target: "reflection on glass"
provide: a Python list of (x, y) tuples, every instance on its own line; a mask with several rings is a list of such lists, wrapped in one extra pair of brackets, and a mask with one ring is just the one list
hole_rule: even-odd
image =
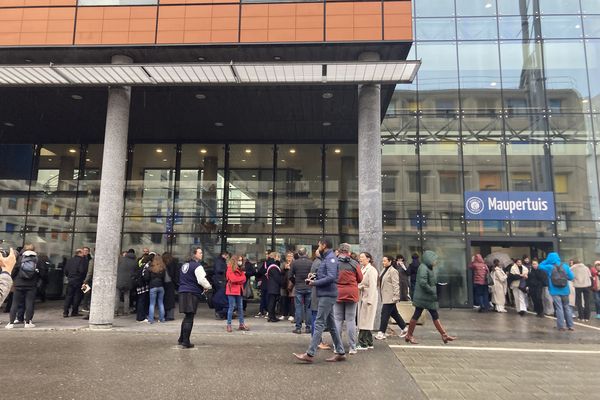
[(425, 185), (420, 185), (418, 177), (418, 158), (415, 144), (393, 144), (383, 146), (382, 153), (382, 181), (383, 215), (384, 221), (391, 221), (386, 225), (395, 224), (395, 219), (402, 219), (409, 218), (416, 213), (416, 210), (420, 210), (419, 193), (426, 189)]
[(544, 58), (548, 107), (553, 113), (568, 112), (584, 112), (589, 111), (589, 98), (586, 65), (586, 60), (584, 50), (583, 41), (580, 40), (562, 41), (549, 40), (544, 42)]
[[(586, 40), (585, 43), (587, 53), (588, 71), (592, 109), (593, 113), (600, 112), (600, 40), (596, 39)], [(588, 100), (585, 98), (580, 100), (583, 104)]]
[(535, 144), (516, 142), (511, 142), (506, 146), (509, 184), (509, 190), (514, 191), (552, 191), (552, 186), (550, 171), (550, 161), (543, 144)]
[(557, 212), (563, 221), (596, 219), (600, 217), (598, 186), (598, 178), (596, 170), (594, 148), (593, 143), (589, 143), (552, 144), (551, 148), (555, 198)]
[(551, 140), (555, 142), (591, 141), (594, 137), (591, 118), (589, 115), (581, 114), (563, 114), (561, 115), (554, 115), (548, 119), (549, 123), (549, 135)]
[(426, 0), (415, 0), (415, 11), (417, 17), (431, 17), (450, 16), (454, 16), (454, 0), (436, 0), (434, 7), (430, 1)]
[(585, 33), (586, 38), (600, 38), (600, 16), (596, 15), (583, 15), (583, 21)]
[(416, 38), (417, 41), (426, 40), (452, 40), (456, 39), (456, 33), (454, 19), (452, 18), (423, 18), (415, 20)]
[(227, 238), (227, 250), (232, 254), (242, 255), (247, 258), (252, 262), (258, 262), (265, 259), (267, 251), (271, 251), (274, 250), (272, 243), (272, 239), (270, 235), (260, 235), (246, 236), (234, 235)]
[(468, 110), (475, 110), (481, 113), (496, 112), (502, 108), (501, 103), (500, 90), (501, 86), (498, 49), (497, 42), (463, 42), (458, 46), (459, 56), (462, 105), (463, 109)]
[[(335, 219), (338, 223), (338, 230), (341, 236), (350, 234), (352, 229), (352, 221), (358, 219), (358, 172), (357, 145), (329, 145), (326, 147), (325, 206), (325, 224), (330, 219)], [(360, 156), (369, 156), (367, 154)]]
[(580, 10), (579, 0), (543, 0), (539, 2), (540, 10), (541, 14), (579, 14)]
[(506, 191), (506, 169), (501, 144), (493, 142), (479, 142), (477, 143), (467, 143), (463, 144), (463, 152), (465, 191)]
[(541, 37), (541, 28), (539, 22), (539, 17), (523, 15), (518, 17), (498, 17), (499, 35), (500, 39), (512, 39), (527, 40)]
[(544, 85), (542, 66), (542, 57), (541, 46), (537, 43), (533, 41), (524, 41), (522, 42), (503, 42), (500, 44), (503, 86), (504, 92), (504, 107), (511, 114), (541, 111), (545, 108)]
[(498, 13), (501, 15), (531, 15), (535, 13), (539, 13), (539, 2), (535, 1), (527, 0), (499, 0), (498, 3)]
[[(29, 184), (33, 159), (33, 147), (30, 145), (16, 145), (0, 144), (0, 151), (2, 155), (0, 158), (0, 215), (25, 215), (26, 213)], [(14, 223), (10, 217), (0, 217), (0, 221), (4, 220), (8, 223)], [(0, 231), (2, 226), (0, 224)]]
[[(459, 16), (487, 16), (496, 14), (496, 0), (456, 0), (456, 14)], [(500, 0), (501, 2), (504, 0)]]
[(582, 9), (583, 13), (594, 14), (600, 14), (600, 3), (596, 0), (581, 0)]
[(544, 38), (579, 38), (583, 37), (582, 22), (580, 15), (574, 16), (541, 16), (541, 22), (542, 30)]
[(457, 35), (459, 40), (490, 40), (497, 39), (498, 33), (496, 22), (496, 18), (457, 18)]
[(456, 45), (453, 41), (448, 43), (419, 43), (417, 50), (417, 57), (423, 61), (417, 78), (419, 90), (419, 106), (422, 111), (438, 110), (445, 112), (457, 111), (458, 107), (458, 73), (456, 53)]
[(404, 256), (406, 264), (410, 263), (412, 254), (421, 254), (421, 243), (417, 235), (405, 236), (384, 235), (383, 240), (383, 250), (384, 254), (393, 257), (400, 255)]
[[(100, 191), (100, 186), (103, 150), (103, 145), (95, 144), (86, 145), (85, 157), (83, 161), (84, 167), (83, 173), (79, 181), (77, 212), (78, 217), (82, 215), (86, 215), (97, 216)], [(83, 231), (89, 232), (96, 231), (96, 225), (92, 225), (85, 227), (81, 227)]]
[[(410, 84), (397, 85), (395, 88), (395, 92), (386, 112), (386, 115), (393, 116), (402, 113), (413, 112), (417, 111), (417, 81), (416, 79)], [(416, 60), (416, 46), (412, 45), (407, 60)]]

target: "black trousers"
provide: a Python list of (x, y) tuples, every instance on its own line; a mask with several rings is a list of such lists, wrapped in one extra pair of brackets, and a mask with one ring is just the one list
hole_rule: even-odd
[(537, 315), (543, 315), (543, 309), (544, 311), (543, 302), (543, 287), (529, 287), (529, 294), (531, 298), (534, 307), (534, 311), (535, 311)]
[(193, 326), (194, 318), (196, 313), (191, 312), (187, 312), (182, 322), (180, 334), (178, 341), (179, 344), (190, 345), (190, 338)]
[[(419, 307), (415, 307), (415, 311), (412, 317), (413, 320), (417, 321), (421, 316), (424, 310), (424, 309)], [(429, 314), (430, 314), (433, 321), (435, 321), (439, 319), (439, 315), (437, 310), (433, 309), (428, 309)]]
[(277, 294), (269, 294), (268, 299), (268, 319), (271, 320), (276, 320), (277, 318), (275, 308), (276, 310), (276, 305), (278, 300), (280, 296)]
[(81, 287), (82, 283), (77, 282), (75, 283), (70, 283), (67, 285), (66, 294), (65, 298), (64, 303), (63, 315), (68, 315), (72, 306), (72, 314), (77, 314), (82, 297), (83, 292), (81, 291)]
[(136, 320), (138, 321), (142, 321), (148, 317), (149, 307), (149, 292), (144, 292), (146, 293), (138, 294), (137, 298), (136, 313)]
[(13, 323), (16, 318), (18, 309), (19, 309), (20, 305), (25, 304), (25, 322), (29, 322), (32, 320), (34, 312), (34, 306), (37, 289), (34, 285), (34, 287), (19, 287), (15, 288), (13, 300), (11, 307), (10, 314), (10, 323)]
[(405, 321), (403, 319), (397, 310), (396, 303), (390, 304), (383, 304), (382, 307), (381, 314), (380, 327), (379, 331), (385, 334), (388, 324), (390, 317), (392, 317), (396, 322), (401, 329), (405, 329), (406, 325)]
[(580, 319), (590, 320), (591, 309), (590, 307), (591, 297), (591, 287), (585, 288), (575, 288), (576, 294), (576, 306), (578, 310), (579, 318)]

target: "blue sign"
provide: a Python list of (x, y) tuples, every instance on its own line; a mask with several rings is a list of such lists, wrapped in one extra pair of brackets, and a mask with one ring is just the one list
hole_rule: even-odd
[(477, 192), (465, 192), (465, 219), (470, 220), (555, 220), (555, 209), (553, 192), (510, 192), (481, 191)]

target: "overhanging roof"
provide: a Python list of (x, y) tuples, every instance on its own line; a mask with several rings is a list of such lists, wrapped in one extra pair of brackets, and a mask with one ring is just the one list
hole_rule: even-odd
[(29, 86), (101, 86), (118, 85), (137, 86), (220, 85), (270, 85), (283, 84), (287, 85), (306, 84), (359, 84), (376, 83), (385, 84), (408, 83), (413, 81), (420, 65), (420, 61), (337, 62), (267, 62), (237, 63), (233, 61), (229, 63), (172, 63), (150, 64), (96, 64), (0, 65), (0, 87)]

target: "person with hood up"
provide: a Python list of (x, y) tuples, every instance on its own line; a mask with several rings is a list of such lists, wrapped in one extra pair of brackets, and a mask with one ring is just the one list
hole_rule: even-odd
[(416, 284), (416, 281), (418, 269), (420, 265), (419, 255), (415, 253), (411, 256), (412, 260), (408, 267), (408, 274), (410, 278), (410, 287), (409, 294), (411, 299), (413, 298)]
[(434, 269), (438, 261), (438, 257), (435, 252), (428, 250), (423, 253), (423, 261), (418, 270), (413, 303), (415, 307), (415, 311), (410, 321), (408, 331), (404, 341), (413, 345), (418, 343), (413, 336), (414, 331), (418, 320), (425, 309), (427, 309), (433, 321), (434, 325), (440, 334), (444, 344), (458, 339), (447, 334), (439, 319), (438, 311), (437, 288), (437, 278)]
[(555, 252), (551, 252), (543, 262), (539, 265), (539, 269), (543, 270), (548, 276), (549, 292), (552, 297), (556, 316), (557, 328), (560, 331), (565, 331), (565, 323), (568, 330), (574, 331), (573, 317), (569, 308), (569, 295), (570, 291), (568, 281), (574, 280), (574, 275), (567, 265), (561, 261), (560, 256)]

